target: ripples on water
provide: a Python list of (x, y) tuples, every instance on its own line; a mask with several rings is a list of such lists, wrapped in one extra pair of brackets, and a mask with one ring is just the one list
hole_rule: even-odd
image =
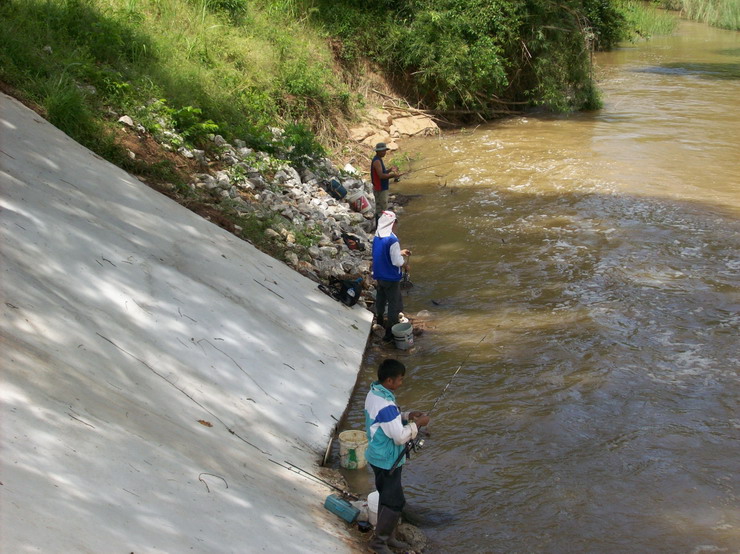
[[(347, 425), (360, 429), (362, 402), (378, 362), (388, 354), (406, 361), (410, 377), (398, 397), (403, 405), (429, 410), (458, 367), (463, 366), (435, 411), (426, 448), (404, 471), (409, 504), (433, 542), (431, 552), (737, 552), (740, 547), (740, 504), (736, 495), (740, 471), (739, 350), (740, 306), (740, 195), (735, 152), (739, 151), (737, 102), (726, 103), (723, 121), (702, 126), (705, 94), (693, 106), (685, 100), (697, 92), (658, 75), (648, 82), (637, 72), (619, 73), (622, 62), (633, 68), (643, 62), (638, 51), (609, 69), (607, 109), (597, 114), (559, 119), (519, 119), (417, 145), (430, 163), (449, 160), (449, 164), (410, 178), (402, 192), (422, 194), (400, 218), (401, 245), (413, 249), (411, 274), (416, 285), (405, 299), (409, 314), (428, 309), (427, 331), (411, 353), (370, 349)], [(737, 82), (717, 79), (709, 96), (736, 99)], [(732, 51), (738, 36), (712, 33), (714, 51)], [(691, 161), (685, 158), (694, 147), (701, 151)], [(665, 109), (649, 110), (651, 101)], [(667, 41), (655, 48), (669, 50)]]

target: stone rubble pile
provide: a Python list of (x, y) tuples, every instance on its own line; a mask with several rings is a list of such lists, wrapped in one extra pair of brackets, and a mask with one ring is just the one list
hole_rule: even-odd
[[(350, 164), (340, 170), (328, 159), (321, 159), (314, 169), (299, 169), (285, 163), (272, 175), (255, 167), (259, 161), (269, 158), (267, 154), (250, 150), (242, 141), (236, 140), (233, 146), (217, 135), (212, 139), (219, 151), (218, 160), (209, 159), (203, 150), (178, 149), (182, 155), (201, 161), (202, 166), (217, 160), (223, 168), (212, 173), (198, 173), (193, 175), (190, 185), (192, 189), (205, 189), (218, 198), (236, 208), (241, 215), (251, 215), (270, 222), (264, 235), (282, 252), (286, 263), (301, 273), (317, 282), (326, 282), (331, 277), (343, 279), (363, 278), (365, 292), (360, 301), (361, 305), (374, 296), (371, 275), (371, 241), (375, 224), (372, 185), (358, 177), (356, 170)], [(355, 197), (359, 193), (365, 197), (370, 206), (362, 213), (354, 210), (347, 199)], [(341, 199), (333, 197), (327, 192), (327, 185), (333, 180), (338, 181), (348, 193)], [(353, 235), (362, 243), (360, 249), (350, 249), (342, 235)], [(300, 234), (311, 237), (309, 241), (299, 241)]]
[[(221, 169), (191, 175), (190, 190), (206, 192), (216, 201), (216, 206), (242, 217), (255, 217), (268, 224), (264, 234), (273, 252), (278, 251), (287, 264), (318, 283), (325, 283), (331, 278), (350, 279), (363, 278), (364, 293), (359, 302), (364, 305), (375, 296), (371, 274), (371, 241), (375, 224), (372, 185), (362, 180), (356, 170), (349, 164), (340, 170), (328, 159), (312, 160), (312, 170), (298, 169), (286, 163), (276, 169), (272, 164), (275, 160), (269, 154), (248, 149), (245, 142), (237, 139), (232, 145), (219, 135), (211, 136), (214, 147), (208, 151), (183, 147), (184, 139), (162, 119), (159, 132), (154, 138), (165, 148), (197, 162), (202, 169), (214, 166)], [(371, 147), (377, 142), (388, 142), (392, 149), (398, 149), (395, 140), (402, 137), (436, 134), (440, 130), (429, 116), (403, 114), (394, 117), (387, 110), (370, 110), (365, 122), (350, 132), (352, 140)], [(147, 132), (128, 115), (123, 115), (118, 121), (136, 132), (140, 137)], [(347, 191), (343, 198), (336, 198), (329, 194), (327, 186), (333, 179)], [(362, 194), (370, 208), (355, 212), (348, 200)], [(344, 239), (345, 234), (353, 235), (362, 245), (362, 249), (350, 249)], [(275, 144), (280, 144), (283, 131), (275, 127), (272, 131)], [(402, 207), (394, 204), (392, 195), (389, 208), (401, 213)], [(242, 228), (236, 225), (235, 233), (242, 237)]]

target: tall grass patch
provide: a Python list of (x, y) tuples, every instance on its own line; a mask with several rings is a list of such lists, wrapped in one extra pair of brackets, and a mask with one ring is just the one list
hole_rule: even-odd
[[(347, 114), (353, 109), (346, 86), (331, 70), (331, 55), (324, 41), (307, 32), (302, 24), (280, 13), (267, 13), (259, 5), (245, 0), (6, 0), (0, 4), (0, 78), (46, 109), (60, 128), (96, 151), (109, 149), (102, 139), (105, 121), (115, 113), (133, 115), (154, 133), (171, 122), (188, 143), (196, 143), (215, 130), (228, 138), (242, 138), (253, 146), (268, 150), (275, 147), (270, 125), (326, 131), (325, 126), (314, 125), (327, 113)], [(321, 153), (318, 143), (299, 136), (302, 151), (310, 143)]]
[(658, 4), (632, 0), (622, 1), (622, 8), (625, 15), (629, 31), (629, 38), (633, 40), (640, 38), (648, 38), (652, 36), (669, 35), (675, 30), (678, 22), (674, 14), (659, 8)]
[(740, 30), (740, 2), (737, 0), (675, 0), (669, 3), (669, 7), (681, 10), (682, 14), (689, 18), (707, 23), (716, 26), (732, 30)]

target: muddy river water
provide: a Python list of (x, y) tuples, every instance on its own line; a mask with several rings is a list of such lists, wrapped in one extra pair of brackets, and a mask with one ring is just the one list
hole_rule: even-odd
[[(457, 374), (434, 411), (425, 448), (403, 469), (407, 501), (432, 544), (430, 552), (554, 553), (577, 552), (740, 552), (740, 34), (683, 21), (675, 34), (597, 56), (596, 63), (606, 107), (598, 112), (565, 116), (521, 116), (443, 136), (403, 143), (417, 169), (393, 188), (415, 197), (400, 217), (401, 247), (412, 249), (410, 277), (415, 286), (403, 295), (407, 314), (422, 315), (425, 332), (406, 353), (370, 344), (345, 427), (362, 428), (362, 402), (379, 361), (393, 355), (408, 364), (406, 384), (398, 393), (400, 405), (428, 411), (458, 368)], [(358, 471), (349, 476), (354, 488), (368, 492), (370, 472)]]

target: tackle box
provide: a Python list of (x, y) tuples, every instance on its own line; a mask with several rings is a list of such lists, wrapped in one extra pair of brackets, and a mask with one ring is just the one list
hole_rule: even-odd
[(325, 499), (324, 507), (331, 512), (337, 515), (349, 523), (353, 523), (356, 519), (360, 512), (360, 510), (352, 505), (346, 500), (335, 494), (331, 494)]

